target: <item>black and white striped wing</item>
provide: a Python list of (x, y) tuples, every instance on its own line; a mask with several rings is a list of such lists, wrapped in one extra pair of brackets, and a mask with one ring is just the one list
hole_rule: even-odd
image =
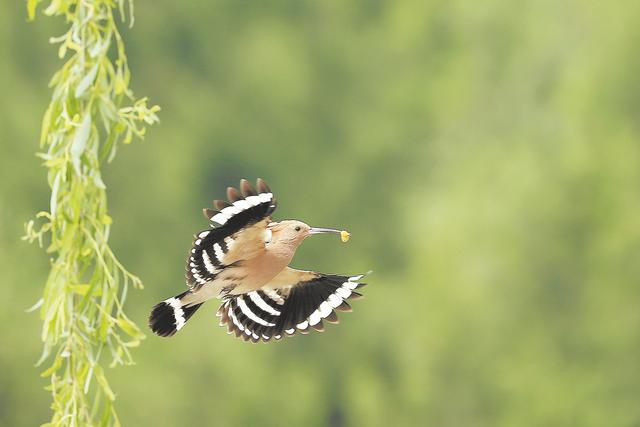
[(228, 297), (219, 309), (217, 315), (221, 318), (220, 325), (227, 325), (228, 332), (251, 342), (278, 340), (285, 336), (293, 335), (297, 332), (305, 334), (312, 329), (324, 331), (323, 322), (338, 323), (338, 319), (334, 310), (351, 311), (351, 307), (345, 300), (362, 297), (356, 290), (366, 284), (358, 282), (364, 275), (352, 276), (325, 275), (314, 273), (315, 278), (275, 289), (268, 287), (241, 295)]
[(186, 270), (186, 278), (188, 286), (195, 290), (214, 279), (226, 267), (244, 259), (249, 259), (257, 255), (265, 249), (265, 241), (267, 237), (267, 225), (270, 221), (270, 217), (277, 205), (272, 192), (264, 181), (258, 178), (257, 187), (257, 192), (245, 179), (240, 182), (240, 191), (232, 187), (227, 188), (228, 201), (214, 200), (214, 206), (216, 210), (204, 209), (204, 214), (212, 223), (211, 228), (203, 231), (194, 236), (194, 242), (187, 261)]

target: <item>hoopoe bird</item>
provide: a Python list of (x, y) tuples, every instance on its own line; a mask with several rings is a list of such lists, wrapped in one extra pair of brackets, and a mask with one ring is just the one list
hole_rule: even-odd
[(197, 233), (187, 260), (186, 279), (189, 289), (154, 306), (149, 318), (150, 329), (156, 334), (165, 337), (171, 336), (181, 329), (203, 303), (214, 298), (222, 299), (222, 304), (217, 312), (221, 326), (227, 325), (228, 333), (252, 342), (278, 340), (296, 333), (306, 334), (312, 329), (324, 331), (323, 322), (339, 323), (335, 310), (352, 311), (346, 300), (362, 297), (356, 290), (366, 284), (359, 282), (363, 275), (345, 276), (294, 269), (288, 266), (300, 244), (310, 235), (333, 233), (340, 235), (343, 243), (349, 239), (349, 232), (325, 228), (315, 228), (296, 220), (272, 221), (271, 216), (277, 205), (276, 199), (266, 183), (258, 178), (256, 191), (244, 178), (240, 183), (240, 191), (232, 187), (227, 188), (228, 201), (214, 200), (215, 210), (204, 208), (203, 213), (212, 223), (210, 229)]

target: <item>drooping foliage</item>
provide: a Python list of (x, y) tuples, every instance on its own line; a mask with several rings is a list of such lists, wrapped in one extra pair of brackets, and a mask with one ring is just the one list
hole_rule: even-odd
[[(136, 99), (128, 85), (131, 78), (123, 41), (115, 16), (133, 22), (132, 5), (108, 0), (53, 1), (44, 10), (45, 16), (63, 16), (69, 28), (63, 35), (51, 38), (51, 42), (58, 45), (58, 56), (66, 61), (50, 81), (53, 94), (42, 123), (39, 157), (43, 159), (51, 192), (49, 211), (37, 213), (37, 220), (27, 222), (25, 239), (43, 244), (52, 261), (42, 297), (37, 304), (43, 321), (42, 334), (44, 349), (39, 363), (50, 363), (41, 376), (50, 378), (49, 388), (53, 399), (51, 424), (57, 426), (120, 425), (113, 404), (115, 396), (105, 375), (104, 365), (132, 364), (131, 348), (138, 346), (144, 335), (125, 313), (123, 307), (129, 287), (142, 288), (141, 282), (120, 263), (108, 243), (112, 220), (108, 213), (106, 186), (102, 178), (102, 167), (113, 159), (119, 146), (145, 134), (145, 126), (157, 121), (158, 106), (148, 107), (146, 98)], [(37, 1), (28, 1), (28, 13), (31, 20), (35, 17)]]

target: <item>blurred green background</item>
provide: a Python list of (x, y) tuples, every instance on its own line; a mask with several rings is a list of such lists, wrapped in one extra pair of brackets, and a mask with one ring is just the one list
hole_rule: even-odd
[[(341, 325), (276, 344), (251, 345), (227, 336), (214, 316), (215, 304), (207, 305), (176, 338), (166, 340), (150, 335), (135, 353), (137, 366), (108, 370), (118, 397), (117, 404), (124, 426), (237, 425), (285, 426), (640, 426), (640, 124), (640, 3), (633, 1), (250, 1), (179, 2), (136, 1), (136, 25), (125, 33), (135, 92), (162, 106), (161, 124), (149, 130), (146, 141), (125, 147), (105, 172), (113, 224), (112, 244), (123, 263), (145, 281), (145, 291), (131, 292), (127, 304), (131, 317), (144, 326), (151, 305), (183, 289), (184, 260), (195, 232), (207, 227), (200, 210), (241, 178), (264, 177), (281, 201), (275, 218), (298, 218), (316, 226), (347, 227), (354, 237), (346, 246), (331, 237), (308, 239), (294, 260), (294, 266), (347, 274), (373, 270), (365, 300), (353, 303), (354, 313), (341, 314)], [(46, 82), (61, 63), (47, 38), (63, 34), (64, 22), (41, 17), (27, 24), (24, 2), (4, 2), (0, 19), (0, 139), (0, 284), (0, 426), (32, 426), (49, 420), (49, 396), (34, 364), (41, 349), (39, 316), (23, 312), (40, 296), (49, 263), (43, 251), (20, 241), (24, 222), (49, 206), (45, 172), (36, 156), (41, 117), (51, 95)]]

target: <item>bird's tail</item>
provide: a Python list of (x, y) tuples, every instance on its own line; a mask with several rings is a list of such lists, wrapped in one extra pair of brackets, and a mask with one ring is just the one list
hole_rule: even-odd
[(149, 326), (154, 333), (160, 336), (168, 337), (173, 335), (183, 327), (187, 321), (197, 310), (202, 304), (187, 305), (188, 303), (183, 303), (183, 298), (191, 292), (187, 291), (163, 301), (154, 306), (149, 317)]

